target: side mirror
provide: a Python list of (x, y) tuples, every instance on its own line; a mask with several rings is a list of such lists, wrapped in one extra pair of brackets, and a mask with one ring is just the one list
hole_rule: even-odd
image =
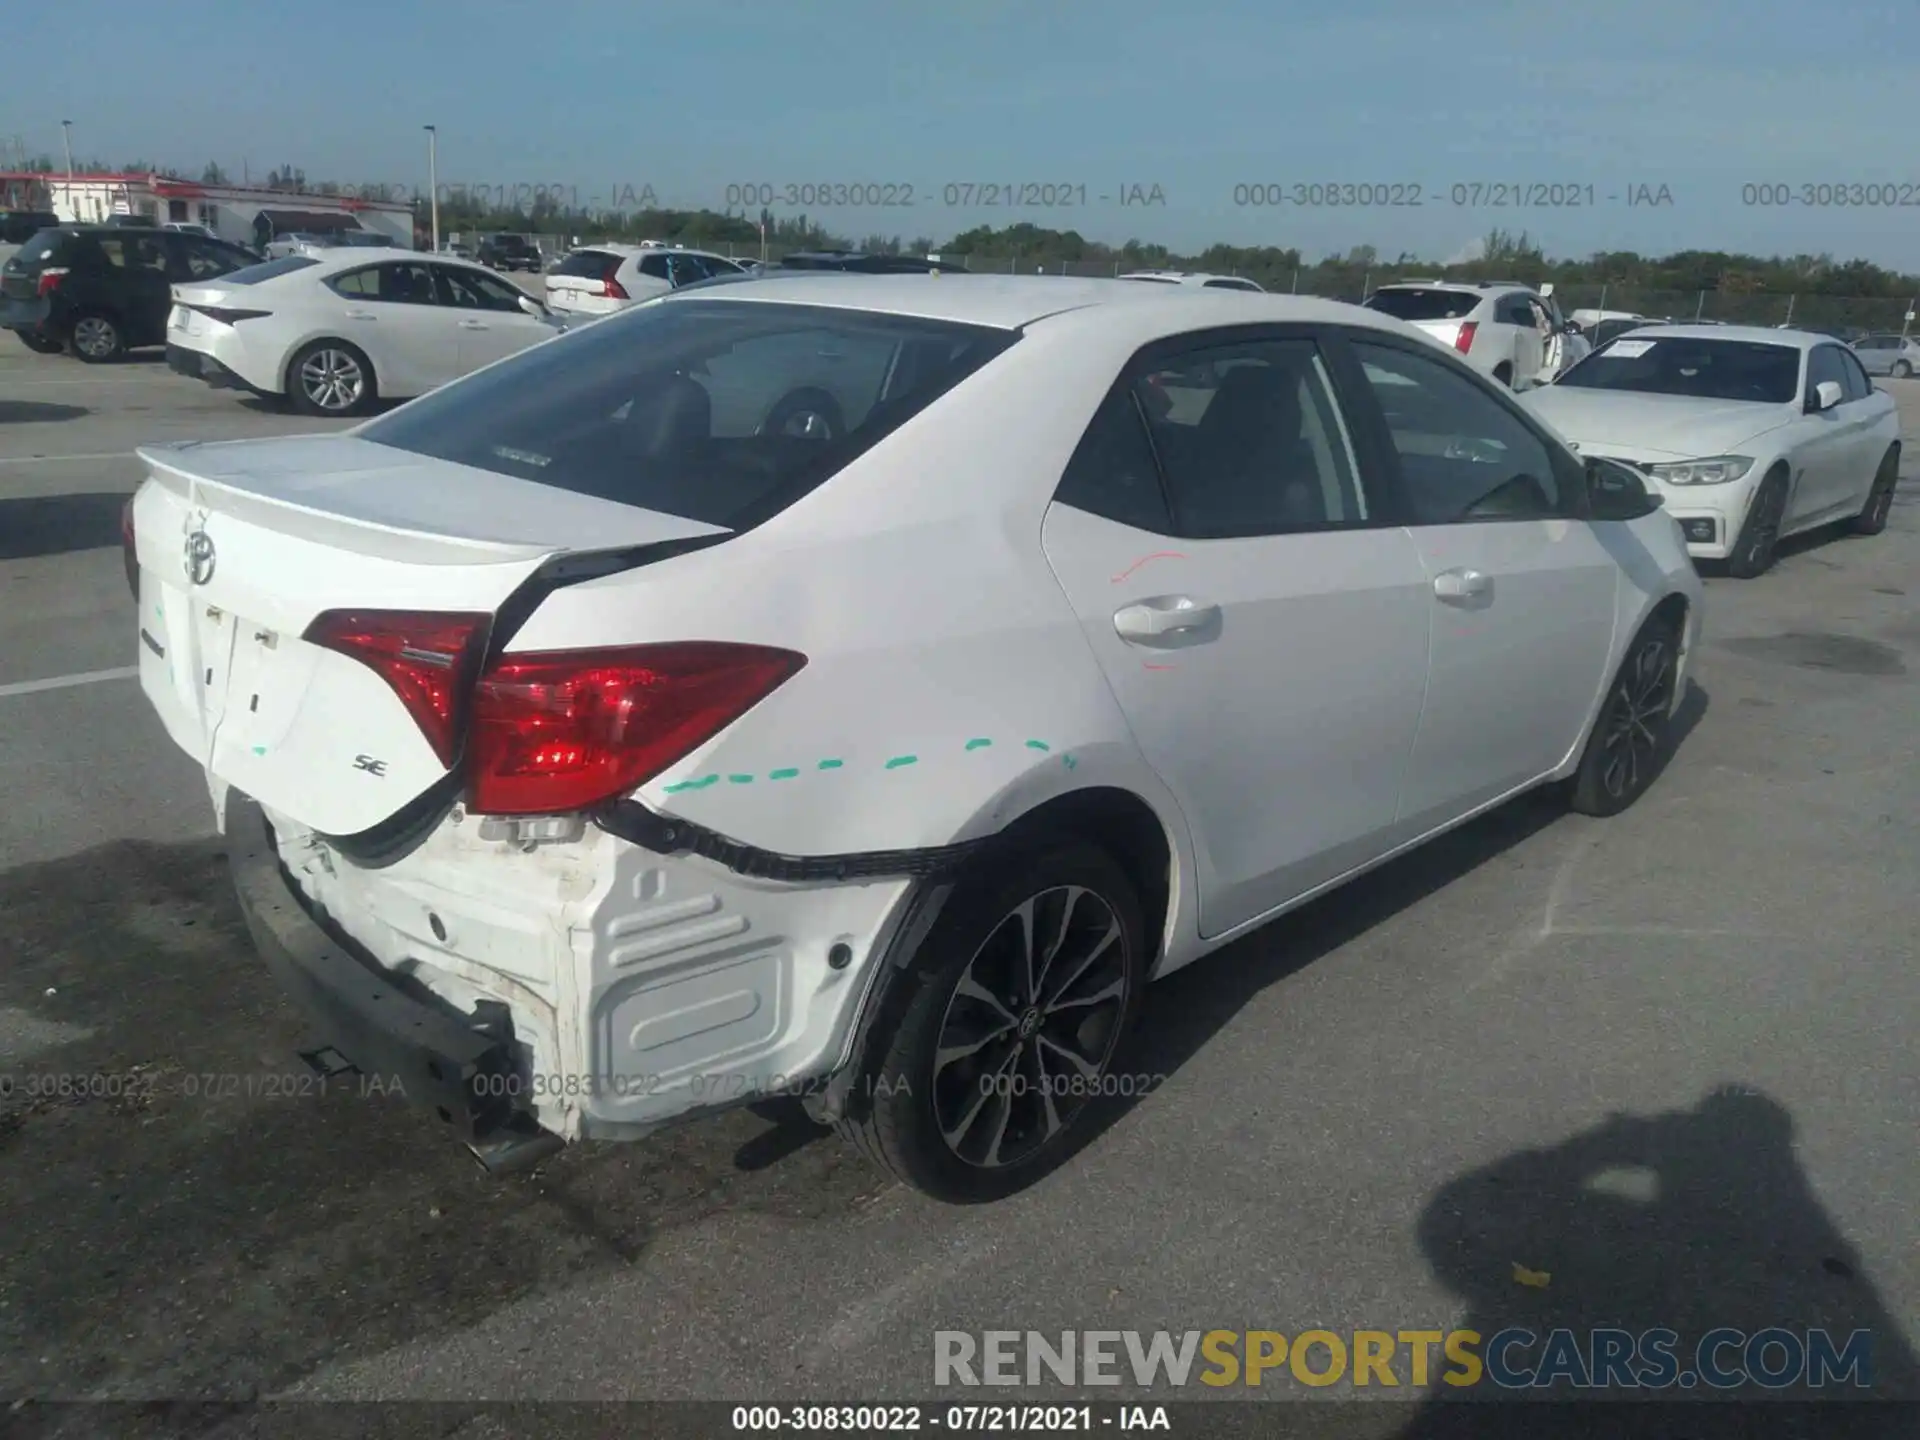
[(1663, 497), (1649, 489), (1639, 473), (1627, 465), (1606, 459), (1591, 458), (1585, 463), (1592, 519), (1608, 521), (1629, 521), (1648, 515), (1663, 505)]
[(522, 294), (519, 298), (520, 308), (527, 314), (536, 318), (544, 318), (549, 314), (548, 307), (533, 297)]
[(1843, 400), (1843, 391), (1839, 382), (1828, 381), (1819, 383), (1815, 386), (1813, 395), (1806, 404), (1806, 413), (1820, 413), (1838, 406)]

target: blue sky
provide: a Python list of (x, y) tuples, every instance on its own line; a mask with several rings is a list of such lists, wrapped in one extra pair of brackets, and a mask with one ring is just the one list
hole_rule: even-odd
[[(587, 198), (650, 185), (663, 204), (722, 206), (729, 182), (912, 184), (915, 209), (811, 211), (833, 231), (946, 237), (969, 226), (1027, 220), (1108, 240), (1298, 244), (1312, 257), (1362, 244), (1444, 260), (1495, 226), (1528, 231), (1553, 253), (1700, 248), (1855, 256), (1920, 271), (1920, 204), (1874, 210), (1743, 205), (1745, 184), (1892, 184), (1920, 203), (1920, 2), (1906, 0), (1623, 0), (1567, 6), (1511, 0), (1343, 0), (1325, 7), (1273, 0), (1031, 0), (1027, 1), (728, 0), (695, 4), (600, 0), (337, 0), (297, 7), (246, 0), (176, 0), (157, 6), (65, 0), (13, 8), (0, 140), (59, 155), (61, 118), (73, 119), (76, 152), (254, 172), (292, 162), (310, 177), (426, 185), (425, 122), (439, 125), (442, 184), (558, 183)], [(1420, 184), (1420, 209), (1237, 208), (1237, 184)], [(1501, 182), (1595, 187), (1592, 210), (1455, 208), (1451, 186)], [(1018, 211), (945, 206), (945, 186), (997, 182), (1087, 187), (1084, 208)], [(1097, 196), (1158, 184), (1166, 204), (1123, 208)], [(1626, 193), (1666, 185), (1671, 205), (1628, 207)]]

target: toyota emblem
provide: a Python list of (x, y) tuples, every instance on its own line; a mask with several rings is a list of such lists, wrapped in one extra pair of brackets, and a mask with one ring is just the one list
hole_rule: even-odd
[(195, 529), (186, 538), (184, 550), (184, 566), (188, 579), (196, 586), (204, 586), (212, 579), (215, 569), (215, 548), (210, 537), (204, 529)]

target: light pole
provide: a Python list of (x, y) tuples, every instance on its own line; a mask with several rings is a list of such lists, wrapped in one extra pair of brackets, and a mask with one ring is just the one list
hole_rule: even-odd
[(74, 176), (71, 143), (71, 120), (61, 120), (67, 174), (66, 203), (72, 209), (76, 221), (80, 218), (74, 194)]
[(429, 173), (431, 220), (431, 251), (436, 254), (440, 248), (438, 208), (437, 165), (437, 126), (429, 124), (423, 127), (429, 137)]

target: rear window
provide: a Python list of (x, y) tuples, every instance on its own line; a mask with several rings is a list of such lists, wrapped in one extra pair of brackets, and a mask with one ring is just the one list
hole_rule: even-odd
[(319, 263), (316, 259), (304, 256), (290, 256), (241, 268), (223, 277), (223, 283), (246, 285), (258, 283), (313, 266)]
[(1383, 289), (1375, 292), (1365, 300), (1364, 307), (1410, 322), (1464, 319), (1480, 306), (1484, 297), (1477, 292), (1443, 289)]
[(600, 250), (581, 250), (568, 254), (552, 272), (556, 276), (600, 279), (609, 269), (618, 265), (619, 257)]
[(1148, 275), (1126, 275), (1118, 278), (1130, 281), (1146, 283), (1177, 284), (1177, 281), (1167, 277)]
[(1205, 281), (1202, 288), (1225, 288), (1244, 291), (1260, 291), (1261, 287), (1252, 282), (1234, 278), (1227, 279), (1214, 279)]
[(23, 266), (51, 258), (68, 236), (68, 232), (60, 230), (42, 230), (27, 240), (15, 254), (14, 261)]
[(398, 449), (731, 529), (755, 525), (800, 498), (1016, 341), (1016, 332), (836, 308), (702, 299), (645, 304), (581, 329), (429, 395), (364, 427), (363, 438)]
[(22, 244), (44, 229), (57, 226), (60, 222), (53, 214), (46, 212), (9, 212), (0, 215), (0, 242), (16, 244)]

